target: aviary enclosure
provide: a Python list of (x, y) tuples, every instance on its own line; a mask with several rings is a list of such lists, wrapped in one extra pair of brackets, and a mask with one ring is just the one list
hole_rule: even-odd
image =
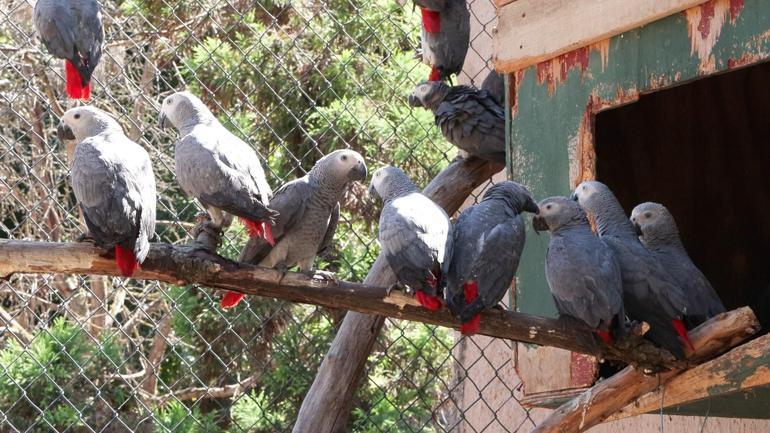
[[(147, 150), (156, 179), (157, 215), (153, 248), (133, 278), (122, 278), (112, 259), (88, 242), (78, 242), (86, 227), (69, 179), (75, 144), (56, 133), (64, 111), (84, 103), (66, 98), (62, 63), (45, 49), (33, 25), (34, 1), (0, 0), (0, 327), (0, 431), (17, 432), (276, 432), (408, 432), (653, 431), (767, 431), (770, 342), (759, 326), (768, 324), (768, 196), (761, 179), (768, 165), (766, 60), (770, 52), (770, 8), (764, 1), (644, 1), (632, 8), (617, 0), (468, 0), (470, 36), (464, 67), (451, 83), (480, 86), (495, 68), (503, 79), (507, 167), (466, 155), (446, 141), (429, 111), (409, 107), (406, 95), (431, 72), (419, 59), (422, 14), (410, 1), (335, 2), (211, 1), (101, 1), (104, 52), (92, 80), (91, 103), (116, 119), (128, 137)], [(461, 336), (458, 321), (447, 311), (428, 312), (410, 295), (388, 288), (396, 279), (380, 255), (377, 224), (381, 206), (365, 192), (370, 179), (352, 183), (341, 200), (340, 219), (332, 242), (314, 262), (318, 268), (335, 273), (337, 280), (325, 280), (235, 263), (249, 233), (237, 222), (225, 230), (218, 254), (190, 249), (202, 204), (184, 194), (174, 176), (174, 136), (156, 122), (163, 98), (181, 89), (197, 94), (225, 127), (257, 150), (273, 189), (308, 172), (319, 158), (343, 147), (363, 154), (370, 172), (386, 163), (400, 166), (450, 217), (480, 200), (485, 189), (507, 177), (527, 185), (537, 199), (567, 192), (584, 179), (598, 179), (612, 186), (626, 210), (643, 199), (665, 202), (677, 216), (684, 242), (730, 311), (689, 332), (695, 350), (677, 362), (636, 337), (615, 348), (600, 343), (587, 327), (557, 319), (542, 269), (549, 236), (531, 232), (504, 309), (484, 311), (478, 336)], [(251, 295), (232, 310), (219, 308), (221, 293), (231, 290)]]

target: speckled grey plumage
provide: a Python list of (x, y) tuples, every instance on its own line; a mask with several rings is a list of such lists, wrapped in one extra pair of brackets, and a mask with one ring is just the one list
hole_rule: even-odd
[(297, 264), (301, 270), (306, 272), (313, 269), (313, 261), (317, 254), (329, 246), (333, 238), (339, 217), (339, 202), (350, 183), (366, 179), (366, 167), (363, 157), (353, 150), (337, 150), (320, 159), (305, 176), (287, 183), (277, 190), (270, 206), (279, 212), (272, 230), (276, 245), (272, 248), (263, 238), (251, 238), (241, 252), (240, 261), (267, 267), (291, 267)]
[[(522, 185), (509, 181), (503, 181), (489, 188), (481, 202), (464, 210), (458, 218), (453, 228), (453, 243), (452, 258), (447, 275), (446, 302), (451, 312), (463, 322), (468, 321), (481, 311), (496, 305), (504, 298), (516, 273), (526, 238), (524, 222), (521, 213), (525, 211), (537, 213), (537, 207), (530, 194)], [(478, 284), (478, 297), (468, 304), (465, 298), (464, 283), (474, 281)]]
[(475, 156), (502, 164), (506, 163), (505, 146), (505, 122), (503, 109), (486, 90), (479, 90), (469, 86), (450, 86), (442, 82), (429, 81), (417, 85), (408, 98), (410, 106), (426, 108), (434, 113), (435, 122), (446, 139), (455, 146)]
[[(610, 247), (592, 231), (585, 213), (578, 203), (565, 197), (550, 197), (539, 202), (540, 214), (532, 221), (536, 228), (550, 230), (551, 236), (545, 262), (546, 277), (559, 314), (578, 319), (590, 327), (606, 332), (612, 332), (616, 337), (622, 333), (625, 317), (623, 306), (623, 287), (620, 267)], [(538, 227), (538, 220), (545, 223), (545, 227)]]
[(159, 120), (163, 127), (168, 121), (178, 129), (180, 137), (175, 146), (175, 173), (180, 186), (188, 196), (198, 199), (211, 215), (216, 227), (227, 226), (232, 218), (228, 214), (258, 222), (272, 222), (278, 213), (268, 207), (272, 194), (259, 158), (253, 148), (226, 129), (203, 103), (200, 99), (188, 92), (179, 92), (165, 98), (162, 105)]
[(385, 258), (397, 277), (400, 283), (414, 290), (421, 290), (432, 296), (441, 296), (434, 287), (425, 282), (432, 276), (437, 279), (446, 274), (451, 260), (452, 242), (452, 228), (446, 212), (438, 205), (421, 193), (419, 189), (404, 172), (395, 167), (386, 166), (379, 169), (373, 174), (370, 192), (380, 197), (384, 204), (379, 220), (379, 241)]
[(99, 246), (109, 250), (118, 245), (134, 251), (137, 261), (141, 263), (149, 252), (149, 240), (153, 236), (155, 224), (156, 200), (155, 180), (149, 156), (142, 147), (125, 136), (119, 124), (106, 113), (91, 107), (80, 107), (69, 110), (63, 117), (78, 124), (69, 126), (74, 133), (76, 144), (71, 170), (71, 179), (75, 196), (83, 212), (89, 232)]
[(684, 292), (673, 277), (661, 266), (655, 258), (640, 242), (633, 226), (614, 195), (605, 184), (594, 181), (582, 182), (576, 189), (575, 193), (582, 207), (595, 217), (598, 233), (614, 252), (620, 266), (623, 284), (624, 307), (629, 317), (633, 320), (648, 322), (651, 328), (645, 336), (657, 344), (665, 348), (680, 359), (684, 356), (682, 345), (672, 325), (674, 319), (685, 320), (687, 302)]
[(440, 72), (441, 79), (445, 80), (461, 72), (466, 56), (469, 45), (470, 33), (470, 14), (465, 0), (414, 0), (415, 4), (426, 9), (439, 12), (440, 26), (440, 33), (429, 33), (422, 29), (421, 48), (423, 62), (437, 68)]
[[(79, 71), (85, 82), (89, 81), (93, 72), (100, 60), (104, 35), (99, 3), (94, 0), (37, 0), (34, 9), (34, 25), (43, 43), (51, 55), (58, 58), (70, 60)], [(87, 65), (84, 59), (88, 59)]]
[(631, 220), (641, 232), (640, 239), (644, 245), (685, 291), (687, 303), (687, 321), (689, 326), (693, 327), (718, 314), (726, 311), (725, 307), (711, 284), (690, 258), (680, 238), (678, 227), (671, 213), (662, 204), (647, 202), (635, 207), (631, 215)]

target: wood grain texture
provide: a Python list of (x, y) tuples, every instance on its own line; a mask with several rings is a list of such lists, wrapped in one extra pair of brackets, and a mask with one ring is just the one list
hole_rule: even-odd
[[(573, 433), (585, 431), (602, 422), (641, 396), (651, 392), (660, 385), (664, 384), (684, 371), (683, 369), (675, 369), (655, 375), (648, 375), (632, 367), (628, 367), (617, 374), (599, 383), (581, 395), (559, 407), (535, 428), (531, 433)], [(688, 353), (688, 358), (694, 362), (700, 362), (718, 355), (751, 337), (759, 328), (759, 323), (749, 307), (743, 308), (719, 315), (690, 332), (690, 338), (695, 348), (694, 352)]]
[(770, 384), (770, 334), (765, 335), (736, 348), (720, 357), (700, 365), (675, 377), (659, 389), (640, 397), (608, 419), (613, 420), (646, 413), (660, 409), (661, 405), (668, 407), (704, 399), (711, 396), (739, 391)]
[(494, 61), (496, 70), (503, 72), (513, 72), (622, 33), (698, 5), (707, 0), (638, 0), (631, 2), (627, 0), (519, 0), (503, 6), (499, 10), (499, 21), (494, 44)]

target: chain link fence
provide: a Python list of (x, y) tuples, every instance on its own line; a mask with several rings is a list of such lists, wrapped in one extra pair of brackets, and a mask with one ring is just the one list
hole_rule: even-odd
[[(160, 100), (172, 91), (188, 89), (201, 96), (227, 127), (253, 145), (266, 160), (272, 187), (304, 174), (321, 155), (340, 147), (354, 148), (366, 157), (370, 170), (387, 163), (399, 165), (423, 186), (455, 156), (456, 150), (442, 139), (429, 112), (409, 109), (404, 96), (429, 73), (416, 58), (421, 20), (409, 0), (257, 2), (248, 0), (144, 1), (104, 1), (105, 50), (95, 76), (91, 103), (115, 116), (129, 135), (147, 149), (153, 161), (159, 197), (155, 242), (187, 243), (199, 206), (183, 194), (173, 176), (173, 136), (158, 129), (155, 120)], [(27, 275), (0, 282), (0, 431), (5, 432), (288, 432), (345, 312), (255, 297), (226, 312), (219, 308), (217, 295), (205, 289), (126, 279), (67, 275)], [(355, 398), (348, 430), (358, 432), (527, 432), (534, 424), (529, 412), (518, 405), (519, 381), (514, 371), (512, 343), (488, 338), (463, 338), (448, 329), (389, 319), (368, 363), (365, 376)], [(67, 179), (73, 144), (59, 142), (54, 132), (62, 112), (78, 103), (63, 98), (63, 65), (44, 51), (33, 30), (31, 1), (0, 0), (0, 238), (72, 242), (86, 230)], [(376, 231), (377, 207), (366, 198), (365, 185), (357, 184), (347, 193), (333, 251), (318, 264), (343, 279), (362, 281), (378, 253)], [(492, 0), (471, 0), (472, 38), (462, 82), (479, 84), (489, 71), (494, 10)], [(234, 259), (247, 238), (241, 225), (230, 226), (218, 253)]]

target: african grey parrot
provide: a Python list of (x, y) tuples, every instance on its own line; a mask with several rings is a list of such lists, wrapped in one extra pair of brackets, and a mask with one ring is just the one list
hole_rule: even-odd
[(501, 107), (505, 102), (505, 89), (504, 76), (496, 71), (492, 70), (483, 81), (480, 88), (487, 91)]
[(34, 25), (43, 43), (52, 56), (65, 60), (65, 69), (66, 91), (70, 98), (87, 100), (90, 96), (90, 82), (92, 74), (100, 60), (104, 36), (100, 6), (96, 0), (37, 0), (34, 9)]
[(385, 258), (401, 284), (414, 291), (417, 299), (424, 308), (437, 311), (441, 306), (441, 287), (451, 261), (452, 243), (452, 227), (446, 212), (430, 199), (422, 194), (418, 188), (402, 170), (392, 166), (386, 166), (379, 169), (373, 174), (369, 190), (371, 196), (379, 196), (384, 204), (379, 221), (379, 242)]
[(352, 182), (364, 180), (368, 174), (363, 157), (358, 152), (343, 149), (334, 151), (318, 160), (314, 166), (305, 176), (287, 183), (277, 190), (271, 202), (271, 207), (279, 212), (272, 229), (276, 242), (274, 247), (263, 239), (251, 238), (241, 252), (240, 261), (266, 267), (279, 269), (283, 271), (296, 265), (305, 273), (312, 272), (316, 255), (330, 245), (333, 238), (339, 217), (339, 202), (347, 188)]
[[(179, 130), (180, 139), (175, 146), (175, 173), (181, 187), (187, 195), (197, 199), (210, 214), (214, 231), (220, 231), (231, 224), (233, 215), (241, 218), (251, 237), (263, 237), (269, 243), (274, 244), (271, 227), (279, 213), (268, 207), (272, 192), (257, 154), (250, 146), (230, 132), (222, 125), (198, 97), (188, 92), (177, 92), (164, 99), (159, 115), (159, 123), (162, 129), (169, 123)], [(244, 296), (230, 291), (221, 301), (224, 308), (235, 305)]]
[(688, 302), (687, 307), (688, 315), (686, 319), (690, 327), (695, 327), (709, 318), (726, 311), (718, 295), (708, 280), (692, 261), (680, 239), (677, 225), (672, 215), (662, 204), (647, 202), (636, 206), (631, 213), (631, 220), (636, 228), (642, 242), (664, 268), (668, 270), (671, 275), (684, 290)]
[(452, 258), (447, 275), (446, 302), (451, 312), (463, 322), (460, 329), (464, 335), (471, 335), (478, 332), (481, 311), (495, 306), (503, 299), (516, 273), (525, 241), (525, 229), (523, 220), (520, 214), (525, 211), (535, 213), (539, 211), (528, 190), (515, 182), (503, 181), (489, 188), (481, 202), (464, 210), (453, 227), (453, 245)]
[(463, 85), (451, 86), (439, 81), (428, 81), (417, 85), (408, 98), (409, 106), (430, 109), (434, 114), (436, 123), (444, 136), (450, 143), (471, 154), (481, 158), (502, 164), (506, 163), (505, 146), (505, 121), (503, 109), (487, 91)]
[(688, 313), (686, 309), (687, 301), (683, 290), (676, 281), (658, 262), (655, 258), (639, 241), (634, 227), (614, 195), (606, 185), (596, 181), (584, 181), (576, 188), (573, 196), (585, 210), (594, 216), (599, 235), (612, 249), (620, 266), (623, 283), (623, 294), (625, 311), (632, 320), (643, 321), (650, 325), (650, 329), (645, 336), (655, 343), (666, 349), (679, 359), (684, 357), (682, 342), (692, 348), (683, 319)]
[(559, 314), (577, 319), (589, 326), (607, 345), (612, 344), (615, 338), (622, 334), (625, 321), (625, 314), (623, 308), (623, 288), (620, 267), (610, 247), (592, 232), (587, 216), (578, 203), (565, 197), (550, 197), (538, 203), (540, 211), (533, 219), (533, 228), (537, 231), (551, 231), (551, 236), (545, 263), (546, 277)]
[(83, 212), (90, 235), (97, 245), (109, 251), (114, 249), (116, 263), (123, 276), (130, 277), (144, 260), (150, 248), (149, 239), (153, 236), (155, 224), (156, 202), (155, 180), (149, 156), (141, 146), (127, 138), (117, 121), (101, 110), (88, 106), (71, 108), (63, 114), (58, 130), (59, 139), (76, 139), (76, 145), (71, 170), (71, 179), (75, 196)]
[(422, 20), (421, 54), (423, 62), (431, 67), (431, 72), (428, 79), (432, 81), (445, 80), (454, 74), (459, 74), (463, 66), (469, 45), (470, 33), (470, 14), (465, 0), (414, 0), (415, 4), (421, 8)]

